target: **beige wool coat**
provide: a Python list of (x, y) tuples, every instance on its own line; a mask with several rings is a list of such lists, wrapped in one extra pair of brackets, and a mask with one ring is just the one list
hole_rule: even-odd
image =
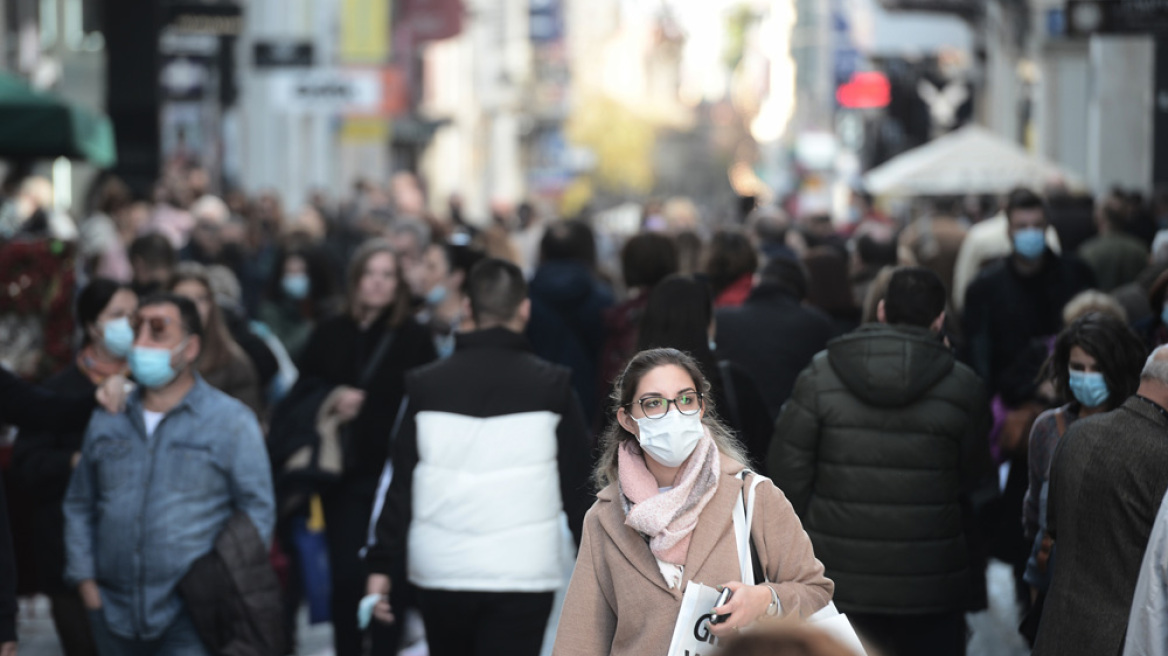
[[(712, 587), (741, 579), (731, 513), (745, 483), (735, 476), (744, 466), (723, 455), (717, 491), (700, 515), (687, 553), (682, 588), (670, 590), (644, 537), (625, 523), (625, 514), (616, 484), (603, 488), (586, 517), (578, 556), (558, 626), (553, 656), (663, 656), (667, 653), (687, 581), (692, 580)], [(835, 584), (824, 576), (824, 567), (814, 556), (811, 542), (784, 494), (767, 480), (756, 487), (751, 535), (768, 578), (779, 598), (784, 616), (806, 617), (827, 605), (832, 596)]]

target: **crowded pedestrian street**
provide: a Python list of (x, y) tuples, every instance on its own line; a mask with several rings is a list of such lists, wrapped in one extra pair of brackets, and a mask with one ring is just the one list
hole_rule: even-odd
[(6, 0), (0, 12), (0, 656), (1168, 656), (1168, 0)]

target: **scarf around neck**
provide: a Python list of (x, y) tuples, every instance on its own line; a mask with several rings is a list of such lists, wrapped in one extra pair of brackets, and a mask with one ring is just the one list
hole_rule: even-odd
[(619, 486), (622, 495), (628, 502), (625, 524), (648, 537), (650, 549), (658, 560), (677, 565), (684, 565), (692, 535), (702, 511), (716, 492), (720, 467), (719, 451), (708, 429), (690, 457), (679, 472), (672, 488), (663, 492), (659, 491), (658, 483), (646, 465), (645, 456), (635, 452), (631, 442), (622, 444), (618, 453)]

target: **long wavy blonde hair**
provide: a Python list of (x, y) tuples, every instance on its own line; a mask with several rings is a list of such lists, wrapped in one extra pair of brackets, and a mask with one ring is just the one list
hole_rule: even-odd
[(673, 365), (681, 368), (693, 379), (695, 387), (702, 395), (704, 413), (702, 423), (709, 431), (720, 453), (746, 466), (748, 459), (745, 450), (732, 431), (718, 420), (712, 399), (710, 383), (693, 357), (681, 351), (671, 348), (656, 348), (642, 351), (634, 355), (615, 382), (611, 398), (613, 419), (600, 438), (601, 454), (593, 473), (593, 480), (598, 490), (619, 481), (618, 454), (623, 443), (629, 442), (635, 452), (642, 453), (636, 436), (625, 429), (615, 418), (619, 408), (630, 408), (640, 382), (647, 373), (659, 367)]

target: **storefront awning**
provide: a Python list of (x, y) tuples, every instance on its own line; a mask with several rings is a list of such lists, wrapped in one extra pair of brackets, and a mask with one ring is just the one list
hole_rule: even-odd
[(83, 108), (51, 95), (36, 91), (17, 78), (0, 73), (0, 158), (47, 158), (66, 157), (86, 160), (100, 168), (107, 168), (116, 163), (116, 149), (112, 125), (106, 116)]

